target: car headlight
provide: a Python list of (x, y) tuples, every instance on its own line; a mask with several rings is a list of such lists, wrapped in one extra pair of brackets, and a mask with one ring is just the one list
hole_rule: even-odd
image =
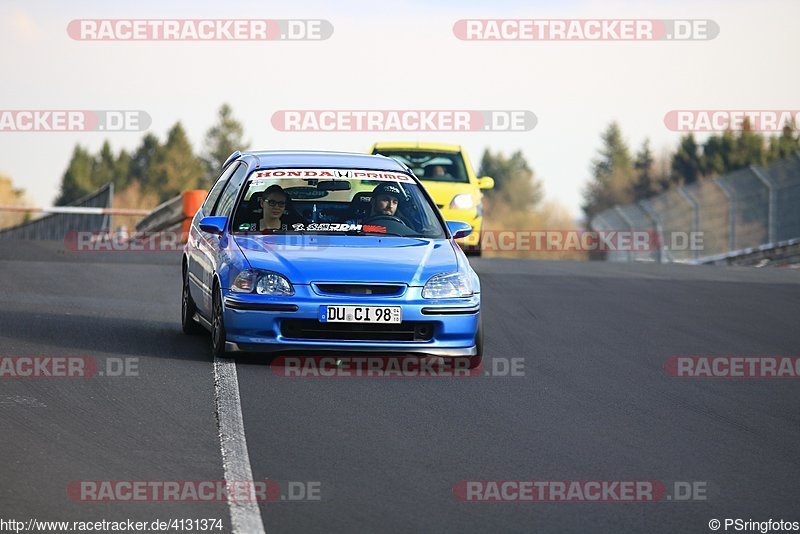
[(450, 204), (450, 209), (472, 209), (475, 205), (473, 197), (471, 194), (457, 194), (452, 200)]
[(274, 272), (254, 269), (248, 269), (240, 272), (234, 280), (230, 290), (240, 293), (255, 293), (264, 295), (281, 296), (290, 296), (294, 294), (294, 289), (290, 282), (282, 275)]
[(473, 288), (469, 279), (461, 273), (447, 273), (434, 276), (424, 285), (421, 297), (430, 299), (443, 298), (468, 297), (474, 294)]

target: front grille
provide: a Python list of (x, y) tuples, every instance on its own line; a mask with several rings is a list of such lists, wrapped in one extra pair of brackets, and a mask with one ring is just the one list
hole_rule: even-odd
[(434, 331), (433, 322), (408, 321), (397, 324), (353, 323), (320, 322), (312, 319), (286, 319), (281, 322), (281, 335), (287, 338), (299, 339), (354, 341), (428, 341), (432, 339)]
[(321, 283), (315, 285), (320, 293), (344, 295), (379, 295), (384, 296), (401, 295), (406, 287), (399, 284), (347, 284)]

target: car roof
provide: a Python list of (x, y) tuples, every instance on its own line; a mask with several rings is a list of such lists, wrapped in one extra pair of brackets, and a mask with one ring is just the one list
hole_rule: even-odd
[(276, 151), (249, 151), (240, 153), (239, 157), (255, 164), (255, 169), (289, 168), (293, 167), (304, 168), (332, 168), (377, 170), (409, 172), (406, 166), (391, 158), (378, 155), (371, 155), (360, 153), (325, 151)]
[(378, 142), (373, 145), (373, 150), (378, 150), (382, 149), (391, 150), (408, 150), (415, 149), (424, 151), (461, 152), (461, 146), (459, 145), (441, 143), (427, 142)]

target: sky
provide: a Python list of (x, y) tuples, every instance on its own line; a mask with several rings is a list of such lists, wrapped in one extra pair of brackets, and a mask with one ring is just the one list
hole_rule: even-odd
[[(656, 153), (674, 148), (680, 135), (664, 126), (664, 114), (673, 109), (800, 109), (800, 76), (796, 56), (800, 46), (800, 1), (571, 1), (555, 3), (534, 1), (455, 2), (236, 2), (210, 4), (142, 0), (135, 2), (83, 2), (79, 7), (60, 2), (4, 2), (0, 7), (0, 109), (63, 109), (144, 110), (153, 118), (149, 130), (163, 140), (169, 128), (180, 119), (198, 152), (222, 102), (231, 105), (253, 149), (312, 149), (366, 151), (374, 141), (401, 140), (436, 141), (464, 145), (476, 169), (485, 148), (508, 154), (520, 149), (544, 186), (546, 198), (560, 203), (577, 219), (592, 160), (600, 146), (600, 133), (612, 121), (618, 121), (633, 151), (648, 137)], [(69, 21), (84, 18), (220, 18), (327, 19), (334, 27), (333, 35), (325, 41), (209, 42), (111, 42), (71, 40), (66, 31)], [(507, 42), (461, 41), (453, 35), (453, 23), (463, 18), (589, 18), (712, 19), (721, 29), (714, 40), (629, 42)], [(531, 110), (539, 120), (535, 129), (523, 132), (279, 132), (269, 123), (273, 112), (286, 109), (414, 109)], [(0, 132), (0, 170), (38, 206), (51, 206), (76, 142), (96, 152), (107, 138), (115, 151), (136, 149), (144, 132)]]

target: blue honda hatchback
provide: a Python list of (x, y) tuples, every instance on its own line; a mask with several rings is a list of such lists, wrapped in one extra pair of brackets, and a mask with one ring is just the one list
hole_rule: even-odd
[(445, 222), (435, 204), (408, 167), (384, 156), (298, 150), (233, 153), (194, 219), (183, 257), (182, 327), (187, 334), (198, 331), (201, 325), (212, 332), (212, 354), (222, 357), (231, 352), (319, 351), (323, 350), (414, 353), (468, 358), (470, 368), (479, 365), (482, 355), (479, 278), (454, 240), (470, 234), (470, 226), (461, 222)]

